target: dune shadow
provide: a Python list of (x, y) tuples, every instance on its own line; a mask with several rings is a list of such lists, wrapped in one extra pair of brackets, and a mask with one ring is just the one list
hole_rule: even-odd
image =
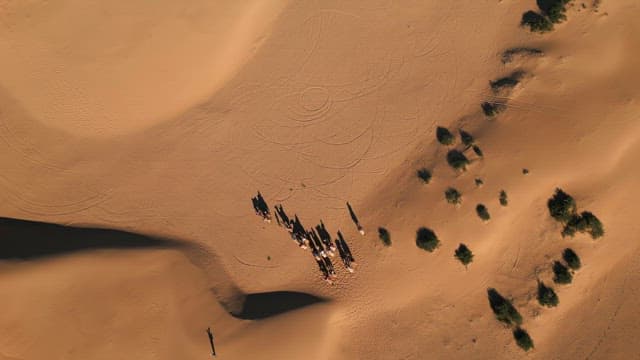
[(325, 299), (305, 293), (289, 291), (275, 291), (271, 292), (255, 293), (245, 295), (241, 306), (241, 310), (230, 313), (237, 318), (248, 320), (253, 320), (262, 319), (326, 301)]
[(124, 231), (101, 228), (67, 226), (50, 223), (0, 217), (0, 259), (34, 259), (90, 250), (105, 249), (167, 248), (180, 247), (181, 243), (177, 241), (153, 237)]

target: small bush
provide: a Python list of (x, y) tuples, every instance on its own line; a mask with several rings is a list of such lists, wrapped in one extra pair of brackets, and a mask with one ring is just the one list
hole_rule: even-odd
[(484, 114), (489, 117), (492, 117), (500, 113), (506, 109), (506, 105), (502, 103), (492, 102), (485, 102), (481, 104), (481, 108), (482, 108)]
[(426, 168), (422, 168), (417, 171), (417, 177), (422, 180), (425, 184), (429, 184), (432, 177), (432, 176), (431, 172), (427, 169)]
[(466, 146), (470, 146), (473, 144), (474, 140), (473, 136), (469, 133), (463, 130), (459, 130), (459, 131), (461, 138), (462, 143)]
[(503, 190), (501, 190), (500, 193), (499, 197), (499, 201), (502, 206), (507, 206), (508, 204), (508, 200), (507, 193)]
[(385, 246), (390, 246), (391, 244), (390, 234), (387, 229), (383, 228), (384, 227), (379, 227), (378, 230), (379, 237), (382, 242)]
[(527, 332), (519, 327), (517, 327), (513, 332), (514, 339), (516, 340), (517, 345), (523, 349), (523, 350), (527, 351), (533, 348), (534, 348), (533, 340), (531, 338)]
[(567, 267), (560, 262), (559, 261), (555, 261), (553, 265), (554, 281), (555, 282), (559, 284), (570, 284), (572, 281), (573, 276), (572, 275)]
[(476, 186), (479, 187), (481, 187), (484, 183), (482, 179), (480, 178), (476, 178), (474, 181)]
[(541, 280), (538, 284), (538, 290), (537, 299), (540, 305), (548, 307), (553, 307), (557, 306), (559, 302), (558, 297), (552, 287), (547, 287)]
[(427, 228), (423, 227), (417, 231), (416, 238), (416, 245), (420, 248), (427, 251), (431, 252), (435, 250), (439, 245), (439, 241), (435, 233), (431, 230)]
[(555, 219), (564, 223), (568, 223), (576, 214), (577, 210), (575, 200), (561, 189), (557, 188), (553, 196), (548, 201), (547, 205), (551, 216)]
[(460, 244), (458, 248), (455, 250), (455, 254), (454, 255), (465, 267), (470, 263), (472, 262), (474, 256), (470, 249), (465, 245), (464, 244)]
[(490, 287), (487, 292), (490, 305), (497, 319), (498, 320), (505, 323), (509, 325), (520, 325), (522, 322), (522, 318), (516, 308), (512, 305), (510, 301), (505, 298), (494, 289)]
[(522, 169), (522, 173), (523, 175), (527, 175), (529, 174), (529, 170), (525, 168)]
[(521, 22), (521, 26), (525, 27), (529, 27), (530, 31), (542, 33), (547, 32), (553, 30), (553, 23), (546, 17), (533, 11), (528, 11), (523, 14)]
[(457, 170), (466, 170), (466, 167), (470, 162), (465, 155), (461, 152), (457, 150), (450, 150), (447, 154), (447, 161), (450, 166)]
[(450, 145), (454, 143), (455, 139), (453, 135), (447, 128), (441, 127), (437, 127), (436, 134), (437, 139), (441, 144), (446, 145)]
[(479, 146), (475, 145), (473, 145), (472, 148), (475, 154), (480, 157), (483, 157), (483, 153)]
[(490, 219), (490, 215), (486, 206), (482, 204), (478, 204), (476, 207), (476, 212), (479, 217), (484, 221), (489, 221)]
[(572, 249), (568, 248), (566, 248), (563, 252), (562, 256), (564, 260), (570, 268), (574, 270), (578, 270), (581, 266), (581, 262), (579, 257), (578, 256)]
[(446, 199), (448, 203), (456, 205), (460, 204), (462, 200), (462, 196), (460, 192), (456, 189), (451, 187), (445, 191), (445, 199)]

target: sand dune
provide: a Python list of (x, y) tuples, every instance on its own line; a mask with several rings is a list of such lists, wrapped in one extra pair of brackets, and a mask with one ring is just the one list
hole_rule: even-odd
[[(0, 153), (0, 239), (3, 245), (0, 263), (0, 359), (196, 359), (210, 356), (206, 328), (213, 329), (218, 358), (225, 359), (551, 359), (631, 359), (637, 357), (639, 256), (636, 190), (640, 152), (638, 48), (640, 4), (633, 0), (572, 2), (565, 21), (547, 34), (534, 34), (519, 26), (523, 12), (537, 8), (535, 1), (352, 1), (91, 2), (49, 1), (0, 2)], [(255, 217), (250, 201), (258, 189), (271, 207), (279, 203), (307, 227), (323, 222), (333, 237), (340, 230), (357, 260), (354, 274), (347, 271), (337, 256), (332, 259), (338, 276), (333, 286), (323, 282), (312, 255), (298, 247), (283, 228)], [(605, 226), (605, 235), (596, 241), (584, 234), (562, 238), (562, 226), (551, 218), (546, 203), (558, 186), (574, 197), (580, 210), (593, 211)], [(515, 305), (536, 347), (527, 353), (516, 345), (510, 328), (496, 320), (487, 297), (487, 288), (494, 288)], [(568, 285), (554, 284), (552, 265), (569, 246), (581, 257), (582, 265)], [(432, 254), (416, 247), (416, 232), (421, 226), (434, 230), (441, 244)], [(556, 308), (542, 307), (536, 299), (537, 280), (554, 287), (560, 301)], [(455, 147), (472, 160), (465, 172), (456, 172), (446, 162), (447, 153)], [(472, 250), (475, 258), (466, 268), (452, 256), (461, 242)], [(436, 140), (436, 127), (447, 127), (457, 139), (447, 147)], [(483, 156), (460, 144), (459, 129), (471, 133)], [(446, 203), (443, 191), (453, 186), (463, 195), (459, 207)], [(360, 236), (345, 206), (349, 201), (366, 233)], [(389, 231), (392, 246), (385, 247), (377, 236), (380, 225)], [(476, 206), (484, 203), (492, 219), (483, 223), (476, 214)], [(415, 174), (422, 167), (432, 172), (430, 184), (424, 184)], [(508, 207), (498, 203), (501, 189), (508, 193)], [(487, 117), (483, 102), (499, 110)]]

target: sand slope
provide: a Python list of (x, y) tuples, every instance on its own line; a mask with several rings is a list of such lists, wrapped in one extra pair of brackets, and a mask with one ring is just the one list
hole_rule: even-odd
[[(575, 3), (568, 12), (569, 20), (547, 35), (531, 34), (518, 26), (522, 12), (535, 7), (535, 2), (336, 1), (211, 3), (197, 0), (185, 2), (130, 2), (126, 4), (67, 1), (0, 2), (0, 49), (5, 55), (0, 61), (0, 208), (2, 216), (68, 225), (111, 228), (179, 242), (182, 248), (94, 248), (25, 260), (0, 260), (1, 359), (191, 359), (208, 357), (207, 326), (214, 330), (219, 359), (428, 359), (487, 358), (630, 359), (640, 352), (632, 337), (639, 333), (638, 296), (637, 191), (638, 128), (640, 74), (636, 65), (640, 27), (633, 22), (640, 9), (634, 0)], [(323, 283), (312, 257), (298, 248), (280, 227), (262, 222), (252, 211), (249, 200), (259, 189), (271, 205), (281, 203), (310, 227), (322, 219), (332, 233), (342, 230), (359, 264), (352, 275), (337, 261), (338, 281), (333, 287)], [(549, 217), (546, 202), (558, 185), (574, 196), (580, 208), (592, 211), (604, 222), (606, 235), (596, 242), (584, 235), (563, 240), (560, 226)], [(243, 319), (228, 313), (240, 309), (242, 294), (293, 290), (327, 300), (260, 320)], [(561, 302), (557, 308), (541, 308), (535, 299), (536, 279), (551, 283), (551, 265), (565, 247), (573, 247), (584, 263), (571, 285), (555, 287)], [(435, 141), (436, 126), (470, 131), (485, 154), (458, 175), (445, 162), (446, 148)], [(527, 355), (515, 345), (510, 331), (495, 320), (487, 302), (487, 286), (513, 299), (537, 348)], [(509, 95), (507, 110), (492, 120), (481, 114), (480, 103), (497, 99), (488, 83), (520, 69), (529, 74)], [(415, 247), (415, 231), (422, 225), (434, 229), (443, 244), (432, 254)], [(501, 63), (504, 49), (524, 46), (540, 48), (546, 55)], [(462, 241), (475, 252), (475, 261), (466, 269), (453, 258), (453, 251)], [(443, 190), (453, 185), (464, 194), (458, 209), (444, 202)], [(345, 203), (350, 201), (368, 234), (360, 236), (347, 214)], [(378, 225), (390, 230), (393, 245), (385, 249), (377, 238)], [(485, 225), (474, 213), (477, 203), (486, 204), (493, 218)], [(435, 174), (430, 185), (422, 185), (414, 174), (422, 166)], [(509, 193), (509, 207), (500, 207), (497, 195), (502, 188)], [(483, 178), (485, 185), (476, 189), (475, 177)]]

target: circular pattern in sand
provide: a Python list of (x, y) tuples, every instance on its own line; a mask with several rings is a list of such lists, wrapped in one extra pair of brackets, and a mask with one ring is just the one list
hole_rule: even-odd
[(329, 92), (326, 88), (320, 87), (309, 87), (302, 92), (300, 96), (300, 105), (305, 109), (309, 111), (317, 111), (321, 109), (328, 103), (329, 99)]

